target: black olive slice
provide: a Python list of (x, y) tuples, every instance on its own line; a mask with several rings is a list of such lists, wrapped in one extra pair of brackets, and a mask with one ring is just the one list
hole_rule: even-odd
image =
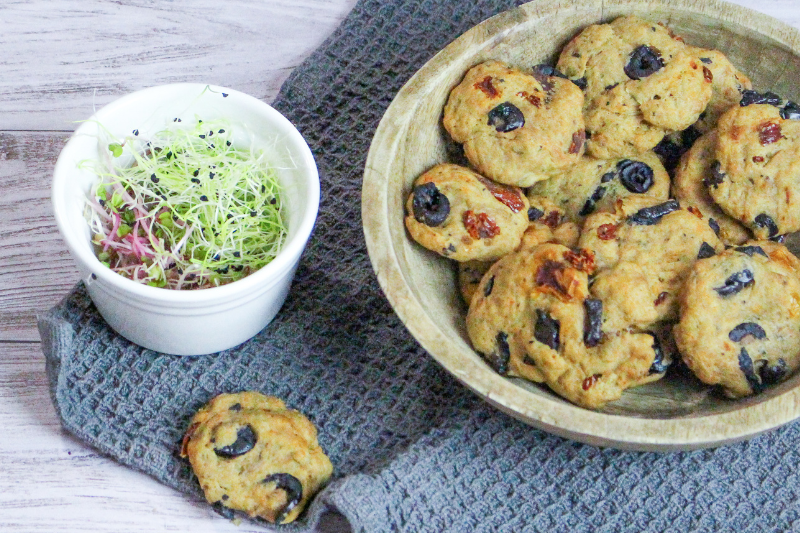
[(739, 355), (738, 360), (740, 370), (742, 371), (750, 387), (754, 393), (760, 392), (764, 389), (760, 378), (756, 373), (752, 360), (745, 348), (742, 348)]
[(257, 436), (250, 424), (237, 429), (237, 437), (234, 443), (220, 448), (213, 448), (217, 456), (230, 459), (240, 456), (252, 450), (257, 442)]
[(580, 216), (586, 216), (590, 214), (595, 210), (596, 206), (596, 202), (601, 200), (605, 194), (606, 190), (606, 187), (598, 186), (589, 199), (588, 198), (583, 207), (579, 213)]
[(738, 252), (743, 253), (751, 257), (755, 254), (758, 254), (768, 258), (769, 257), (767, 254), (760, 246), (751, 245), (749, 246), (744, 246), (734, 248)]
[(602, 329), (602, 320), (603, 304), (601, 300), (588, 298), (584, 302), (585, 313), (584, 322), (584, 344), (588, 347), (593, 347), (599, 344), (603, 336)]
[(649, 76), (664, 67), (664, 63), (658, 50), (646, 45), (639, 45), (631, 54), (628, 62), (624, 68), (624, 71), (629, 78), (636, 80)]
[(225, 506), (222, 501), (218, 501), (212, 504), (212, 508), (216, 513), (229, 520), (233, 520), (235, 518), (235, 514), (234, 510), (230, 508)]
[(652, 169), (643, 162), (624, 159), (617, 164), (617, 170), (619, 174), (621, 183), (629, 192), (641, 194), (646, 193), (654, 185), (654, 174)]
[(242, 406), (241, 403), (235, 403), (229, 407), (229, 410), (237, 412), (242, 410)]
[(706, 187), (712, 187), (716, 188), (724, 181), (725, 175), (721, 170), (721, 165), (719, 161), (715, 161), (711, 166), (711, 175), (703, 179), (703, 181)]
[(783, 358), (779, 358), (777, 362), (773, 367), (766, 364), (759, 370), (763, 385), (771, 385), (779, 382), (787, 375), (787, 369), (786, 362)]
[(509, 336), (504, 332), (499, 332), (496, 337), (496, 340), (498, 348), (497, 352), (486, 355), (484, 357), (489, 365), (493, 369), (498, 373), (504, 375), (508, 372), (508, 368), (510, 359), (510, 348), (507, 340)]
[(649, 370), (649, 374), (661, 374), (666, 372), (672, 362), (666, 358), (657, 335), (651, 332), (645, 332), (653, 336), (653, 343), (652, 347), (655, 355), (654, 360)]
[(715, 255), (716, 253), (713, 247), (707, 243), (703, 242), (700, 247), (697, 257), (697, 259), (703, 259), (711, 257)]
[(276, 488), (285, 491), (287, 502), (275, 518), (275, 523), (281, 524), (286, 517), (300, 502), (303, 496), (303, 489), (302, 485), (298, 479), (291, 475), (286, 473), (277, 473), (268, 476), (261, 482), (265, 484), (272, 482), (276, 482)]
[(754, 282), (754, 277), (752, 272), (748, 268), (733, 274), (726, 279), (723, 286), (713, 288), (722, 297), (730, 296), (739, 292)]
[(709, 226), (714, 232), (718, 237), (720, 233), (720, 227), (718, 223), (715, 219), (711, 218), (709, 218), (708, 222)]
[(678, 201), (673, 199), (658, 205), (641, 209), (628, 218), (628, 223), (635, 225), (653, 225), (659, 222), (663, 216), (672, 212), (677, 211), (680, 207)]
[(536, 340), (546, 345), (554, 350), (558, 350), (560, 345), (560, 322), (544, 311), (537, 309), (537, 320), (535, 326), (534, 336)]
[(580, 77), (582, 78), (575, 79), (571, 79), (572, 83), (573, 83), (582, 90), (585, 90), (587, 86), (587, 81), (585, 77)]
[(772, 218), (767, 215), (763, 213), (755, 217), (754, 222), (755, 226), (766, 228), (768, 231), (768, 237), (773, 237), (778, 235), (779, 231), (778, 227)]
[(782, 100), (780, 96), (771, 92), (760, 93), (753, 90), (746, 90), (742, 92), (742, 97), (740, 101), (740, 106), (745, 107), (754, 104), (767, 104), (775, 106), (779, 106)]
[(796, 103), (792, 101), (789, 101), (781, 108), (780, 113), (781, 117), (786, 120), (800, 120), (800, 106)]
[(446, 195), (442, 194), (433, 182), (428, 182), (415, 187), (413, 193), (412, 207), (414, 216), (417, 221), (428, 226), (433, 227), (441, 225), (446, 219), (450, 211), (450, 202)]
[(484, 288), (484, 296), (487, 297), (492, 293), (495, 278), (493, 275), (487, 282)]
[(534, 76), (537, 80), (541, 77), (547, 77), (554, 76), (559, 77), (564, 79), (568, 79), (567, 76), (557, 69), (547, 64), (539, 64), (532, 67), (532, 72)]
[(730, 331), (729, 337), (732, 341), (737, 342), (741, 341), (745, 336), (751, 335), (756, 339), (762, 339), (766, 338), (766, 332), (761, 326), (753, 322), (746, 322), (741, 324), (740, 324)]
[(520, 109), (508, 102), (503, 102), (488, 112), (488, 125), (492, 126), (499, 132), (509, 132), (524, 126), (525, 122), (524, 116)]
[(532, 222), (537, 220), (544, 216), (544, 212), (534, 207), (530, 207), (527, 212), (528, 216), (528, 220)]

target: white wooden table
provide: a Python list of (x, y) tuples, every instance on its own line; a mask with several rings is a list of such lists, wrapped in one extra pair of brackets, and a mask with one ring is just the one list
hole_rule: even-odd
[[(147, 477), (119, 465), (73, 439), (61, 429), (49, 398), (35, 315), (53, 306), (75, 283), (79, 277), (56, 230), (49, 205), (49, 184), (54, 161), (77, 121), (92, 115), (93, 109), (131, 91), (158, 84), (181, 81), (205, 82), (231, 87), (270, 102), (289, 73), (332, 32), (353, 6), (356, 0), (178, 0), (174, 1), (138, 0), (36, 0), (0, 2), (0, 266), (0, 531), (113, 531), (117, 533), (144, 531), (244, 532), (261, 530), (247, 524), (236, 527), (203, 506)], [(763, 12), (800, 28), (800, 0), (732, 0), (738, 4)], [(346, 531), (347, 526), (334, 516), (320, 527), (322, 531)]]

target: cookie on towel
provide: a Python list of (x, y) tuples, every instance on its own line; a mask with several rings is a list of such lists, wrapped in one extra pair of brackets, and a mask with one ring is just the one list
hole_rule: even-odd
[(235, 511), (241, 511), (254, 518), (260, 518), (276, 524), (288, 523), (296, 519), (316, 492), (325, 484), (332, 474), (332, 464), (318, 443), (316, 427), (302, 414), (287, 408), (280, 399), (251, 391), (217, 396), (195, 414), (184, 437), (180, 456), (188, 458), (207, 499), (220, 514), (232, 519)]

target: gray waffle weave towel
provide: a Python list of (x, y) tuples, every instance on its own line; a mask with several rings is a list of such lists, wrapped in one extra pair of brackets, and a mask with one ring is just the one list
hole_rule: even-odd
[(515, 5), (512, 1), (449, 2), (445, 0), (361, 0), (334, 35), (288, 79), (274, 105), (299, 127), (317, 157), (324, 195), (319, 220), (288, 300), (275, 321), (252, 340), (235, 349), (209, 356), (178, 358), (141, 349), (114, 334), (99, 317), (81, 285), (39, 321), (53, 400), (64, 427), (83, 441), (119, 461), (199, 500), (203, 496), (186, 463), (177, 457), (178, 444), (192, 414), (218, 393), (253, 389), (285, 399), (288, 405), (307, 414), (320, 429), (320, 441), (336, 468), (334, 479), (298, 523), (277, 529), (306, 532), (329, 506), (345, 514), (356, 532), (493, 532), (596, 531), (600, 532), (729, 531), (758, 533), (800, 530), (798, 423), (744, 443), (691, 453), (655, 454), (600, 449), (545, 434), (494, 410), (450, 377), (410, 336), (383, 297), (368, 260), (360, 223), (360, 186), (368, 145), (382, 114), (399, 88), (422, 64), (459, 34), (490, 16)]

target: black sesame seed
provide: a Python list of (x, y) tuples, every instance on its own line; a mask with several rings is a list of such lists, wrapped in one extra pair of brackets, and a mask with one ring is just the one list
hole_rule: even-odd
[(241, 257), (241, 253), (238, 251), (234, 251), (233, 254), (233, 256), (237, 258)]
[(198, 178), (193, 178), (192, 177), (191, 182), (198, 184), (200, 184), (200, 179)]
[(226, 146), (231, 146), (231, 141), (226, 141)]
[(208, 201), (208, 197), (205, 195), (201, 195), (200, 198), (201, 201)]
[(155, 175), (157, 174), (153, 173), (150, 178), (153, 183), (157, 183), (161, 180)]
[(273, 197), (273, 198), (270, 199), (270, 204), (275, 205), (277, 203), (277, 199)]
[(226, 93), (222, 93), (223, 98), (224, 97), (226, 97), (229, 95)]
[(193, 172), (193, 176), (197, 177), (199, 173), (200, 169), (198, 169)]
[(257, 211), (253, 210), (249, 212), (251, 217), (256, 217), (257, 215)]
[(134, 134), (132, 135), (138, 136), (139, 132), (139, 130), (138, 129), (134, 129), (132, 133)]
[(209, 179), (213, 179), (215, 175), (215, 173), (213, 172), (209, 172)]
[(206, 136), (202, 134), (198, 136), (200, 137), (198, 138), (205, 139)]

